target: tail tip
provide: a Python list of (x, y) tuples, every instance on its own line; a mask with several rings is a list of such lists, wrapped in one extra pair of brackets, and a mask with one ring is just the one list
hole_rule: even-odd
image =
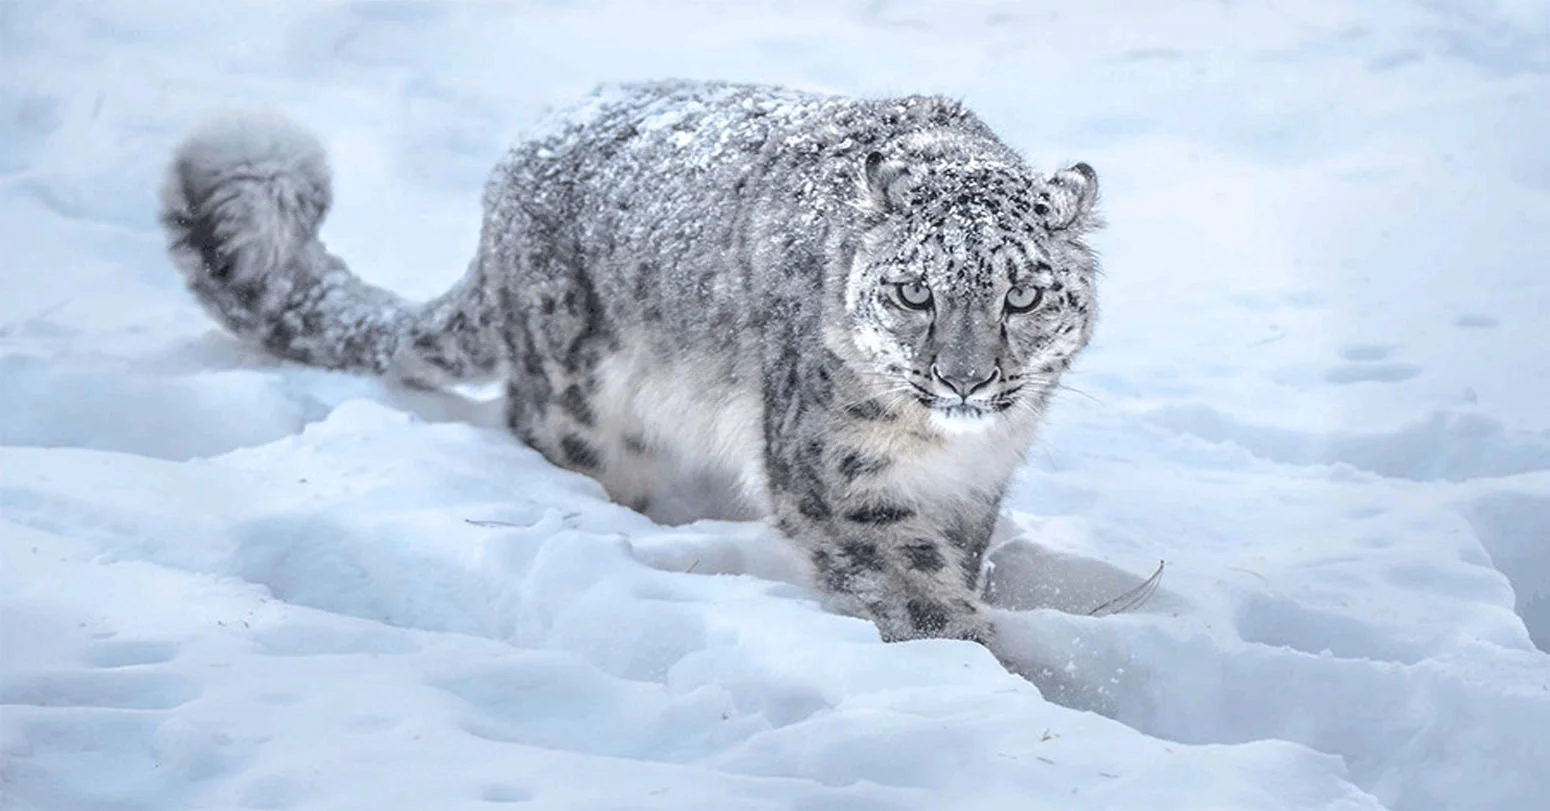
[(257, 230), (294, 246), (313, 238), (333, 199), (325, 149), (310, 132), (290, 120), (274, 114), (248, 113), (219, 116), (193, 131), (176, 150), (162, 193), (163, 209), (170, 219), (186, 222), (202, 220), (216, 227), (226, 239)]

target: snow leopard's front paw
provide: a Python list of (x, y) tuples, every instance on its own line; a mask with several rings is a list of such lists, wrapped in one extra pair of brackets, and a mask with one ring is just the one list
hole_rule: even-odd
[(885, 641), (891, 642), (930, 638), (962, 640), (976, 642), (989, 647), (994, 643), (994, 627), (980, 606), (965, 600), (941, 601), (922, 596), (910, 597), (891, 605), (875, 605), (870, 612)]

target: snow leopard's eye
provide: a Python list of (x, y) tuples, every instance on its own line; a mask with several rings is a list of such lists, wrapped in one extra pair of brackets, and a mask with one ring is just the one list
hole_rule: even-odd
[(1036, 287), (1014, 287), (1009, 290), (1006, 296), (1006, 309), (1013, 313), (1025, 313), (1034, 309), (1041, 303), (1043, 296), (1043, 289)]
[(930, 288), (919, 280), (900, 284), (896, 286), (897, 299), (904, 305), (912, 309), (922, 310), (929, 309), (932, 303), (932, 294)]

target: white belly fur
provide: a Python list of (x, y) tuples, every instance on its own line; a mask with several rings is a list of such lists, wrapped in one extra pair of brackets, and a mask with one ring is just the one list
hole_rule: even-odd
[[(603, 482), (612, 493), (644, 494), (657, 508), (651, 510), (652, 517), (673, 522), (699, 517), (754, 518), (770, 513), (765, 477), (762, 402), (756, 377), (733, 381), (707, 373), (718, 364), (694, 362), (693, 358), (671, 362), (628, 351), (603, 360), (597, 369), (599, 429), (620, 436), (640, 436), (650, 450), (630, 468), (606, 471)], [(1035, 429), (1036, 419), (991, 419), (982, 429), (945, 431), (922, 412), (908, 414), (897, 422), (853, 425), (835, 437), (892, 458), (896, 462), (873, 483), (896, 498), (927, 504), (954, 493), (994, 491), (1022, 461)]]
[(740, 504), (710, 504), (714, 512), (743, 517), (766, 514), (769, 509), (763, 469), (762, 407), (756, 381), (734, 383), (705, 373), (713, 364), (697, 364), (690, 360), (671, 362), (628, 351), (603, 360), (596, 369), (600, 426), (605, 432), (617, 431), (620, 436), (640, 435), (650, 450), (641, 470), (631, 472), (635, 485), (657, 502), (663, 498), (695, 496), (680, 490), (713, 484), (733, 495)]

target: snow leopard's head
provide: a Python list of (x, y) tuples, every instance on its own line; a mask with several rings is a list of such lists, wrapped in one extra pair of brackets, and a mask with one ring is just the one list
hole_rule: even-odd
[(1100, 225), (1095, 210), (1097, 175), (1085, 163), (1045, 176), (1035, 175), (1019, 163), (996, 161), (891, 161), (874, 152), (866, 159), (861, 184), (869, 226), (850, 268), (844, 304), (859, 372), (883, 394), (927, 408), (934, 423), (947, 430), (984, 428), (1006, 414), (1039, 409), (1075, 354), (1087, 344), (1096, 313), (1093, 282), (1097, 259), (1082, 237)]

